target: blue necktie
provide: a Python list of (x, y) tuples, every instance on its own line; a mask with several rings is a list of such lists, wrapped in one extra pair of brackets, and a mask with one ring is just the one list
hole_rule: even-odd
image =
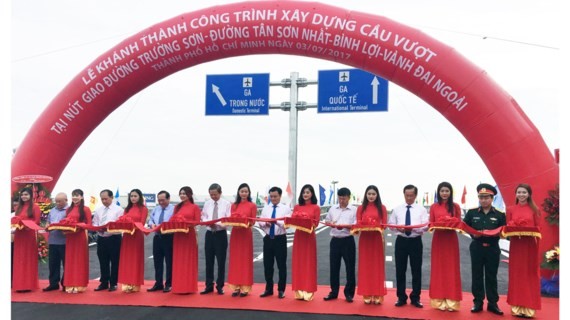
[(164, 216), (165, 208), (162, 208), (161, 215), (160, 213), (158, 224), (162, 224), (164, 220)]
[[(275, 233), (275, 223), (272, 223), (270, 228), (270, 232), (269, 234), (271, 239), (274, 239)], [(276, 209), (277, 205), (274, 205), (273, 208), (271, 219), (275, 219), (276, 215)]]
[[(407, 205), (407, 209), (406, 213), (405, 224), (407, 226), (411, 225), (411, 216), (410, 211), (411, 205)], [(408, 236), (412, 235), (411, 234), (411, 230), (406, 230), (405, 233)]]

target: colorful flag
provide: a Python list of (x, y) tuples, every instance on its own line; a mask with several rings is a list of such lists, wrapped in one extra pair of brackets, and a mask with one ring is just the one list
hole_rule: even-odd
[(119, 188), (117, 188), (114, 198), (115, 198), (116, 202), (117, 205), (120, 206), (119, 197)]
[(97, 199), (95, 196), (90, 196), (89, 207), (92, 213), (93, 211), (94, 213), (94, 211), (96, 207)]
[(433, 202), (434, 204), (438, 202), (438, 200), (437, 189), (436, 192), (434, 194)]
[(463, 193), (461, 199), (461, 204), (465, 204), (466, 202), (466, 196), (467, 192), (465, 184), (464, 186)]
[(329, 197), (328, 204), (331, 205), (331, 202), (333, 197), (334, 191), (332, 186), (330, 186), (330, 192)]
[(270, 199), (268, 195), (269, 195), (269, 190), (272, 188), (268, 185), (266, 188), (264, 198), (263, 196), (264, 202), (266, 202), (268, 204), (270, 203)]
[(323, 206), (325, 202), (326, 198), (325, 189), (322, 185), (319, 184), (320, 201), (320, 206)]
[(505, 205), (503, 199), (503, 198), (499, 189), (496, 185), (495, 187), (497, 190), (497, 195), (494, 196), (492, 206), (502, 211), (506, 210), (505, 209)]
[(290, 203), (292, 203), (293, 197), (292, 189), (289, 181), (288, 184), (286, 188), (286, 191), (289, 198), (290, 199)]
[(259, 197), (259, 192), (257, 192), (256, 197), (256, 204), (257, 206), (261, 206), (262, 204), (262, 203)]

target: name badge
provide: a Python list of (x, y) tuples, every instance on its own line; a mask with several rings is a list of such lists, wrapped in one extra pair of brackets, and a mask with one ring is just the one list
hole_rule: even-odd
[(496, 218), (490, 218), (490, 220), (495, 221), (498, 219)]
[(480, 217), (473, 217), (473, 220), (480, 220)]

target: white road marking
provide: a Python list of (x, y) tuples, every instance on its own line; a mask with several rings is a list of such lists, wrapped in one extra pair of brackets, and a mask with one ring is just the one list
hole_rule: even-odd
[(392, 256), (386, 256), (385, 259), (386, 257), (385, 261), (390, 262), (394, 261), (393, 260)]
[(385, 281), (386, 288), (393, 288), (393, 281)]
[[(287, 234), (287, 248), (289, 248), (293, 246), (293, 234)], [(263, 253), (258, 254), (253, 260), (253, 262), (257, 262), (263, 260)], [(322, 226), (324, 227), (319, 227), (315, 230), (315, 234), (317, 234), (323, 231), (327, 228), (330, 228), (327, 226)], [(255, 226), (254, 229), (258, 231), (261, 235), (264, 238), (265, 234), (259, 227)]]
[(386, 242), (386, 245), (389, 246), (393, 246), (392, 242)]

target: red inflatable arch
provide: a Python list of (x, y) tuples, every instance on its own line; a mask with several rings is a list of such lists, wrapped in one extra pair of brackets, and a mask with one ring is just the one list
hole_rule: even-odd
[[(467, 60), (452, 48), (412, 28), (383, 17), (339, 8), (319, 3), (292, 1), (252, 1), (218, 6), (183, 14), (150, 27), (126, 39), (100, 56), (77, 75), (53, 100), (34, 124), (21, 144), (12, 161), (12, 177), (29, 174), (49, 175), (55, 179), (46, 188), (52, 189), (69, 161), (84, 140), (105, 118), (130, 97), (155, 82), (180, 70), (222, 58), (253, 54), (286, 54), (312, 57), (334, 61), (369, 71), (405, 88), (431, 105), (458, 129), (482, 158), (501, 190), (507, 205), (514, 203), (514, 187), (521, 181), (533, 186), (536, 199), (541, 202), (559, 180), (559, 167), (538, 131), (511, 96), (503, 90), (482, 70)], [(543, 230), (554, 230), (543, 233), (543, 250), (558, 242), (558, 231), (544, 223)]]

